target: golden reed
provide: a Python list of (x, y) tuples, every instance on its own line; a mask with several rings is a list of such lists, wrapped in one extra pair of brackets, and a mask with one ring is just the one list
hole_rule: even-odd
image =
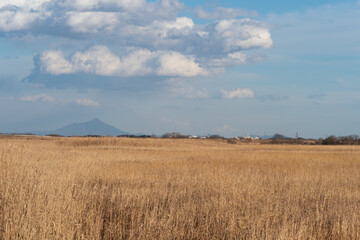
[(360, 239), (360, 146), (324, 146), (229, 144), (222, 140), (159, 139), (73, 138), (1, 137), (0, 142), (0, 239)]

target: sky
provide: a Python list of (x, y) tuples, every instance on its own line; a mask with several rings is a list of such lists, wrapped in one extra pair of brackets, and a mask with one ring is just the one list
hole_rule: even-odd
[(341, 136), (360, 133), (360, 0), (329, 0), (305, 1), (225, 0), (219, 1), (187, 0), (3, 0), (0, 3), (0, 132), (25, 132), (56, 129), (73, 122), (83, 122), (96, 118), (127, 132), (159, 135), (169, 132), (198, 135), (217, 134), (229, 137), (251, 134), (264, 135), (283, 134), (290, 137), (318, 138), (332, 135)]

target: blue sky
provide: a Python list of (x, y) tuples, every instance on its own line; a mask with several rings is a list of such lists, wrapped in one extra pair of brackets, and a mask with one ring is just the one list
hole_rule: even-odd
[(285, 13), (297, 11), (302, 11), (307, 10), (314, 7), (331, 4), (342, 3), (346, 1), (342, 0), (318, 0), (314, 1), (308, 0), (297, 1), (279, 0), (268, 1), (260, 0), (243, 0), (239, 1), (231, 0), (219, 0), (215, 1), (203, 0), (184, 1), (185, 5), (190, 7), (199, 6), (205, 6), (209, 7), (214, 6), (220, 6), (230, 8), (240, 8), (250, 10), (254, 10), (264, 15), (271, 13)]
[(242, 136), (246, 134), (270, 134), (279, 133), (294, 137), (297, 131), (300, 137), (325, 137), (331, 135), (360, 134), (360, 44), (360, 1), (249, 1), (201, 1), (159, 0), (155, 1), (97, 0), (90, 1), (78, 0), (4, 0), (0, 5), (0, 132), (23, 132), (35, 130), (52, 130), (72, 122), (80, 122), (98, 118), (125, 131), (136, 133), (159, 134), (172, 131), (178, 131), (185, 134), (218, 134), (226, 136)]

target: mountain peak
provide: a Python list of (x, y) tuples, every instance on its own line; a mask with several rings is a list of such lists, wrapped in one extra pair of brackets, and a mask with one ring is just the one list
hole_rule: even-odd
[(102, 123), (106, 124), (104, 122), (97, 118), (95, 118), (91, 120), (85, 123)]
[(127, 135), (128, 133), (120, 130), (110, 125), (105, 123), (99, 119), (95, 118), (87, 122), (77, 123), (73, 123), (65, 126), (56, 130), (47, 132), (44, 134), (56, 134), (64, 136), (82, 136), (93, 135), (108, 136)]

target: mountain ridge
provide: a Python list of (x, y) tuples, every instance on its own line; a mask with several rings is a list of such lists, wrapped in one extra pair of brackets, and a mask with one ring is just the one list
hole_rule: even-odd
[(58, 129), (50, 131), (44, 131), (34, 132), (35, 134), (40, 135), (47, 135), (54, 134), (64, 136), (86, 136), (90, 135), (109, 136), (127, 135), (128, 133), (110, 125), (104, 122), (97, 118), (96, 118), (86, 122), (78, 122), (69, 124), (62, 127)]

